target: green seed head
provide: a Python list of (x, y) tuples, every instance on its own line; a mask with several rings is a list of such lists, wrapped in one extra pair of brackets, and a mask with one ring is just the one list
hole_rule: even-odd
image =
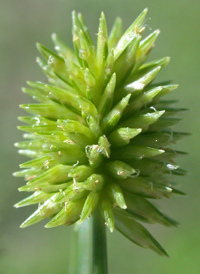
[(170, 127), (181, 120), (175, 117), (181, 109), (169, 108), (171, 101), (164, 101), (160, 99), (178, 86), (153, 82), (157, 74), (169, 61), (169, 57), (162, 58), (151, 62), (146, 62), (160, 30), (155, 31), (143, 39), (144, 22), (147, 11), (146, 8), (123, 34), (121, 19), (117, 18), (109, 36), (107, 30), (105, 15), (101, 14), (97, 38), (97, 46), (95, 47), (81, 14), (72, 13), (72, 26), (74, 50), (70, 49), (56, 34), (52, 35), (56, 53), (49, 50), (38, 43), (37, 47), (43, 58), (38, 58), (37, 62), (49, 79), (49, 84), (38, 82), (28, 82), (29, 87), (22, 90), (34, 98), (38, 103), (19, 106), (32, 115), (18, 118), (29, 125), (19, 126), (19, 129), (26, 132), (24, 136), (26, 141), (15, 144), (21, 154), (28, 156), (31, 160), (20, 165), (22, 170), (13, 175), (23, 177), (27, 182), (25, 186), (20, 187), (20, 191), (34, 192), (32, 195), (16, 204), (15, 207), (39, 204), (38, 208), (20, 227), (26, 227), (47, 218), (51, 219), (45, 226), (49, 228), (62, 225), (69, 225), (77, 222), (82, 223), (86, 218), (90, 217), (97, 208), (101, 211), (103, 219), (111, 232), (116, 228), (132, 241), (141, 246), (152, 249), (160, 254), (167, 255), (165, 251), (141, 224), (137, 220), (150, 223), (158, 223), (168, 226), (173, 226), (178, 224), (159, 211), (148, 199), (158, 199), (162, 197), (169, 197), (174, 193), (183, 194), (173, 187), (170, 176), (186, 174), (174, 162), (174, 157), (184, 153), (170, 149), (169, 145), (175, 142), (186, 134), (173, 131)]

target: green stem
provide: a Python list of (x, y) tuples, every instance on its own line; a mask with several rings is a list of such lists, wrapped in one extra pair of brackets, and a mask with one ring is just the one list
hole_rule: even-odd
[(106, 232), (106, 227), (104, 223), (104, 221), (100, 213), (99, 209), (98, 209), (94, 212), (93, 217), (93, 274), (107, 274), (107, 251)]
[(73, 232), (73, 236), (71, 246), (70, 254), (69, 273), (72, 274), (82, 274), (91, 273), (90, 248), (90, 237), (91, 233), (90, 228), (90, 220), (86, 220), (80, 225), (76, 225)]

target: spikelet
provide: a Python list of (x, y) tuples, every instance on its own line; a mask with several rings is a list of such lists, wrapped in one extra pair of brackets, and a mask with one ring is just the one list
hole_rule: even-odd
[(150, 62), (146, 62), (160, 31), (158, 29), (143, 39), (144, 21), (148, 9), (145, 9), (123, 35), (121, 19), (117, 18), (108, 37), (105, 15), (101, 13), (97, 41), (97, 47), (95, 47), (81, 14), (72, 13), (74, 51), (70, 48), (55, 34), (51, 35), (55, 46), (56, 54), (38, 43), (37, 47), (43, 58), (37, 58), (37, 62), (48, 78), (49, 84), (38, 82), (28, 82), (29, 88), (23, 88), (23, 92), (33, 97), (39, 103), (21, 105), (31, 116), (19, 117), (19, 120), (27, 124), (18, 128), (26, 133), (23, 137), (27, 140), (15, 144), (21, 154), (28, 156), (31, 160), (20, 165), (22, 170), (13, 175), (23, 177), (27, 182), (25, 186), (20, 187), (19, 191), (34, 192), (29, 197), (17, 203), (14, 207), (20, 207), (39, 203), (38, 209), (20, 226), (25, 228), (46, 218), (50, 218), (47, 228), (63, 225), (69, 225), (77, 222), (81, 223), (87, 218), (91, 216), (96, 208), (100, 209), (102, 216), (111, 232), (116, 228), (129, 239), (142, 247), (149, 248), (162, 255), (168, 256), (166, 252), (147, 230), (138, 222), (157, 223), (167, 226), (176, 226), (177, 222), (173, 220), (158, 210), (149, 200), (170, 197), (173, 193), (185, 194), (175, 189), (172, 181), (172, 175), (183, 175), (187, 173), (174, 164), (174, 158), (185, 153), (173, 150), (168, 147), (187, 134), (173, 131), (170, 127), (181, 120), (175, 116), (185, 109), (170, 108), (171, 101), (164, 101), (160, 98), (175, 89), (177, 85), (166, 83), (152, 83), (159, 71), (169, 63), (170, 58), (166, 57)]

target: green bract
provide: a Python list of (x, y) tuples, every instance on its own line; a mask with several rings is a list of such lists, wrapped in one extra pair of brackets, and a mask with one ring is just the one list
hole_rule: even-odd
[(27, 82), (30, 87), (22, 90), (40, 103), (22, 105), (20, 107), (33, 115), (18, 118), (29, 125), (19, 126), (19, 129), (26, 132), (24, 136), (27, 141), (14, 144), (20, 149), (20, 153), (32, 159), (20, 165), (22, 170), (13, 175), (23, 177), (28, 182), (18, 190), (22, 191), (33, 192), (32, 195), (16, 204), (15, 208), (39, 203), (39, 207), (20, 227), (26, 227), (47, 218), (51, 220), (46, 224), (47, 228), (63, 225), (69, 225), (75, 222), (81, 223), (93, 214), (94, 210), (98, 207), (111, 233), (116, 228), (130, 240), (143, 247), (152, 249), (160, 254), (167, 255), (165, 251), (143, 226), (138, 221), (150, 223), (158, 223), (168, 226), (176, 226), (177, 222), (160, 212), (149, 200), (163, 197), (170, 197), (173, 193), (184, 194), (174, 188), (170, 176), (186, 174), (174, 162), (174, 157), (185, 153), (168, 148), (170, 144), (175, 142), (186, 134), (173, 131), (170, 127), (181, 120), (173, 117), (184, 109), (170, 108), (171, 101), (163, 101), (159, 99), (175, 89), (177, 85), (157, 83), (152, 83), (158, 72), (170, 62), (168, 57), (145, 63), (159, 33), (158, 29), (142, 40), (142, 35), (147, 8), (145, 9), (123, 35), (121, 19), (117, 18), (108, 37), (105, 16), (101, 14), (97, 39), (97, 46), (95, 47), (81, 14), (72, 13), (74, 51), (67, 46), (56, 34), (51, 35), (57, 53), (53, 52), (38, 43), (37, 47), (43, 58), (38, 58), (37, 62), (47, 76), (50, 84), (38, 82)]

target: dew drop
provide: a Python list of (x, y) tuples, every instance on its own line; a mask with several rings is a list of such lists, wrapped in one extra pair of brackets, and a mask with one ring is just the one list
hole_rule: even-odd
[(54, 57), (50, 55), (48, 61), (48, 63), (49, 65), (53, 63), (54, 61)]

